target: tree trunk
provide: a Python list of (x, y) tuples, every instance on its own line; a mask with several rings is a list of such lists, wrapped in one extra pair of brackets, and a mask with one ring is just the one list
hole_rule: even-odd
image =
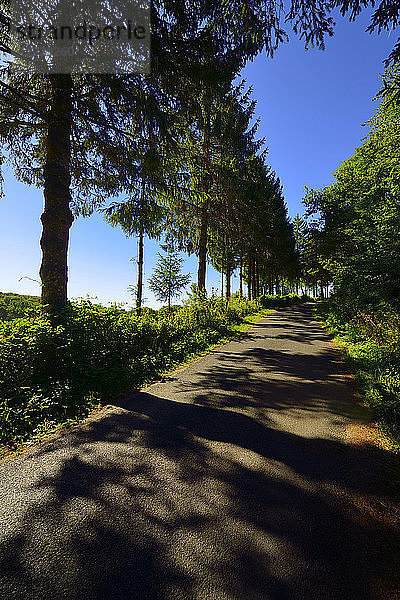
[(140, 227), (139, 238), (138, 261), (137, 293), (136, 304), (137, 314), (140, 315), (141, 313), (143, 292), (143, 275), (144, 253), (144, 237), (143, 226), (141, 223)]
[(228, 302), (231, 296), (231, 271), (229, 266), (227, 266), (226, 271), (225, 279), (226, 289), (226, 299)]
[(260, 296), (260, 286), (259, 271), (259, 267), (258, 262), (255, 258), (254, 268), (255, 266), (255, 276), (256, 298), (259, 298)]
[(242, 259), (240, 259), (239, 278), (239, 293), (241, 298), (243, 298), (243, 263)]
[(144, 213), (145, 190), (146, 184), (144, 176), (142, 179), (142, 187), (140, 201), (140, 215), (139, 236), (138, 259), (137, 289), (136, 300), (136, 306), (137, 314), (140, 315), (141, 313), (143, 297), (143, 278), (144, 256), (144, 228), (143, 221), (144, 217), (143, 213)]
[(248, 301), (251, 301), (252, 297), (252, 265), (251, 256), (249, 253), (248, 258)]
[(207, 251), (208, 225), (208, 201), (205, 201), (201, 211), (201, 221), (199, 241), (198, 271), (198, 277), (197, 284), (198, 292), (205, 292), (206, 286), (206, 273)]
[(221, 297), (224, 298), (224, 273), (222, 269), (221, 276)]
[(257, 297), (257, 292), (256, 273), (256, 262), (254, 256), (252, 256), (251, 264), (252, 274), (252, 299), (256, 299)]
[(203, 190), (206, 194), (201, 211), (201, 218), (199, 240), (198, 274), (197, 284), (198, 293), (206, 291), (206, 277), (207, 255), (208, 229), (208, 222), (209, 200), (207, 195), (210, 188), (209, 174), (210, 160), (210, 112), (205, 109), (204, 120), (203, 153), (203, 157), (205, 170), (203, 174)]
[(44, 209), (41, 220), (43, 226), (41, 239), (42, 259), (40, 274), (42, 284), (41, 303), (48, 306), (49, 311), (53, 313), (66, 306), (67, 302), (67, 291), (68, 269), (67, 265), (69, 234), (73, 221), (73, 215), (70, 208), (71, 196), (70, 188), (71, 178), (70, 172), (71, 150), (72, 106), (71, 98), (72, 90), (72, 81), (70, 75), (52, 74), (50, 78), (52, 94), (52, 100), (48, 123), (48, 128), (46, 144), (46, 160), (44, 168)]

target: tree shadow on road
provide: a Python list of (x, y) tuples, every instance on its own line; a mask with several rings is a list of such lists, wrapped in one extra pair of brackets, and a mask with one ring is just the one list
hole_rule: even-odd
[(25, 510), (18, 529), (8, 533), (6, 520), (0, 554), (0, 590), (8, 600), (77, 599), (144, 600), (178, 599), (293, 600), (316, 598), (354, 600), (371, 600), (378, 597), (370, 576), (391, 568), (385, 546), (398, 540), (386, 526), (373, 519), (363, 521), (349, 498), (361, 483), (354, 476), (354, 463), (366, 465), (377, 457), (361, 449), (349, 448), (333, 440), (303, 438), (275, 430), (244, 414), (230, 410), (179, 403), (152, 394), (142, 393), (126, 401), (124, 408), (114, 408), (88, 421), (83, 426), (16, 460), (15, 469), (29, 469), (30, 475), (22, 492), (33, 501)]
[[(176, 377), (176, 387), (174, 391), (178, 399), (184, 400), (186, 395), (190, 396), (190, 401), (205, 407), (210, 406), (227, 409), (239, 410), (268, 425), (271, 414), (285, 412), (302, 421), (313, 412), (316, 418), (322, 412), (337, 416), (338, 420), (349, 419), (362, 423), (371, 422), (371, 411), (356, 401), (354, 397), (356, 391), (354, 381), (350, 379), (346, 368), (334, 350), (321, 350), (318, 355), (309, 355), (257, 347), (235, 352), (226, 351), (222, 348), (214, 356), (213, 364), (198, 372), (195, 378), (186, 379), (178, 373)], [(174, 376), (169, 381), (174, 382)]]
[[(322, 342), (331, 337), (321, 326), (318, 322), (310, 319), (312, 316), (312, 308), (308, 305), (300, 305), (291, 308), (279, 309), (269, 316), (267, 322), (262, 321), (253, 325), (249, 333), (252, 339), (266, 339), (270, 338), (303, 344), (310, 346), (317, 342)], [(265, 330), (267, 323), (267, 333)]]

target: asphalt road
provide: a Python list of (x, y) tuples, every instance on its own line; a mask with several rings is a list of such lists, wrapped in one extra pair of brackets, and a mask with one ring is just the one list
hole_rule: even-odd
[(312, 317), (309, 306), (279, 310), (250, 329), (248, 333), (173, 374), (168, 381), (151, 386), (117, 407), (109, 408), (68, 433), (39, 446), (24, 455), (5, 461), (0, 468), (0, 600), (194, 600), (363, 600), (400, 598), (399, 588), (393, 580), (392, 545), (398, 543), (395, 532), (354, 500), (373, 495), (381, 451), (359, 448), (346, 443), (346, 427), (351, 423), (368, 421), (369, 415), (355, 402), (341, 362), (329, 339)]

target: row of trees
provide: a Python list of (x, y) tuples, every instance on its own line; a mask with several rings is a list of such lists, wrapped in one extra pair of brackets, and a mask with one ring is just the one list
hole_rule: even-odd
[(296, 255), (298, 260), (295, 280), (291, 282), (292, 290), (298, 293), (300, 292), (309, 294), (315, 297), (325, 298), (330, 294), (331, 288), (332, 277), (327, 265), (330, 261), (322, 257), (319, 246), (319, 224), (307, 211), (305, 215), (296, 215), (293, 221), (293, 229), (295, 240)]
[(335, 179), (331, 185), (319, 190), (309, 190), (305, 199), (308, 214), (312, 223), (311, 238), (314, 249), (314, 263), (333, 283), (336, 300), (347, 317), (351, 318), (356, 312), (390, 307), (398, 313), (400, 306), (400, 279), (399, 275), (400, 245), (399, 233), (400, 227), (400, 103), (398, 94), (399, 66), (388, 70), (384, 78), (384, 91), (382, 101), (376, 113), (369, 123), (370, 131), (363, 145), (358, 148), (353, 156), (341, 164), (334, 175)]
[(212, 96), (209, 92), (206, 104), (197, 121), (187, 125), (175, 161), (167, 167), (172, 180), (167, 186), (143, 185), (139, 200), (135, 197), (111, 204), (104, 212), (112, 225), (121, 226), (127, 235), (139, 235), (139, 251), (136, 306), (140, 312), (142, 300), (143, 278), (143, 239), (145, 235), (157, 238), (162, 235), (178, 249), (198, 256), (197, 290), (205, 292), (207, 259), (224, 275), (226, 298), (230, 298), (232, 273), (239, 267), (241, 288), (243, 294), (243, 281), (247, 281), (249, 298), (260, 296), (260, 282), (273, 275), (290, 275), (295, 269), (294, 239), (279, 181), (265, 162), (266, 152), (262, 150), (263, 141), (256, 138), (258, 122), (254, 123), (255, 103), (251, 101), (249, 92), (244, 92), (244, 83)]
[[(198, 291), (205, 290), (207, 257), (225, 273), (227, 296), (230, 292), (230, 274), (237, 265), (249, 283), (250, 296), (259, 294), (260, 282), (293, 269), (293, 233), (288, 224), (279, 182), (265, 164), (265, 159), (251, 123), (254, 107), (241, 86), (232, 88), (232, 83), (246, 62), (264, 49), (270, 56), (286, 38), (285, 22), (310, 45), (323, 47), (325, 35), (333, 33), (332, 7), (338, 6), (353, 18), (366, 3), (353, 0), (307, 2), (303, 0), (292, 0), (286, 11), (283, 2), (236, 0), (228, 3), (211, 0), (201, 0), (169, 2), (153, 0), (151, 5), (152, 64), (151, 75), (35, 74), (8, 68), (7, 61), (18, 56), (6, 26), (0, 28), (0, 51), (6, 59), (0, 73), (0, 139), (19, 179), (44, 189), (41, 278), (43, 303), (54, 311), (67, 303), (67, 257), (70, 229), (76, 214), (87, 215), (111, 197), (123, 195), (125, 200), (110, 207), (107, 216), (114, 224), (118, 222), (128, 234), (158, 236), (162, 229), (180, 248), (198, 255)], [(397, 10), (391, 11), (383, 0), (373, 15), (371, 27), (379, 30), (397, 25)], [(0, 0), (0, 23), (7, 24), (9, 2)]]

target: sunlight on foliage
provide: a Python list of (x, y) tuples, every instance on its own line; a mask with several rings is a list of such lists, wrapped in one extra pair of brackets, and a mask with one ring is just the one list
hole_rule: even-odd
[[(183, 307), (172, 307), (171, 311), (144, 309), (140, 317), (133, 311), (125, 311), (116, 305), (108, 308), (87, 300), (81, 300), (70, 305), (63, 314), (62, 322), (55, 327), (47, 316), (41, 313), (36, 300), (21, 296), (9, 303), (8, 314), (4, 310), (0, 327), (0, 443), (24, 439), (45, 429), (48, 424), (55, 424), (86, 415), (96, 405), (112, 401), (157, 378), (160, 374), (217, 343), (235, 334), (234, 326), (241, 323), (246, 316), (256, 314), (271, 305), (285, 305), (301, 301), (296, 295), (277, 298), (265, 297), (249, 302), (238, 296), (233, 296), (229, 303), (216, 297), (210, 299), (192, 294)], [(22, 305), (28, 316), (21, 318), (13, 318)]]
[(319, 303), (317, 312), (319, 316), (329, 328), (335, 336), (335, 340), (345, 352), (351, 369), (355, 372), (358, 383), (364, 399), (373, 410), (386, 431), (400, 440), (400, 317), (387, 308), (381, 307), (380, 311), (374, 314), (358, 313), (350, 322), (344, 319), (341, 312), (337, 310), (334, 303)]

